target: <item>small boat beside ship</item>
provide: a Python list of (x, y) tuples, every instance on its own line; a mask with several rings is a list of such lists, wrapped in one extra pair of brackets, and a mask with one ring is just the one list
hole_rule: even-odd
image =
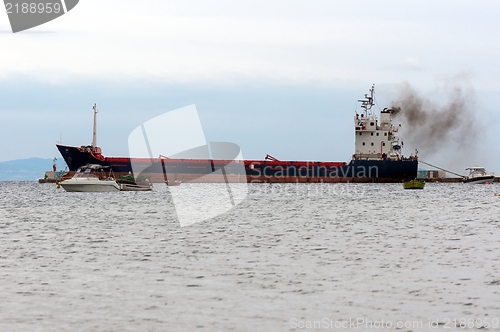
[(64, 180), (58, 183), (68, 192), (113, 192), (122, 190), (114, 178), (112, 171), (110, 167), (96, 164), (87, 164), (87, 165), (80, 167), (76, 172), (72, 178)]
[(426, 183), (422, 181), (417, 179), (414, 179), (414, 180), (403, 182), (403, 188), (406, 189), (424, 189), (425, 184)]
[(152, 183), (136, 184), (138, 183), (121, 183), (119, 184), (120, 188), (120, 191), (152, 191), (153, 187), (152, 188)]
[(150, 182), (148, 178), (139, 178), (135, 179), (133, 175), (129, 174), (129, 175), (122, 176), (116, 179), (116, 181), (120, 187), (121, 192), (122, 191), (150, 191), (154, 188), (153, 187), (152, 183)]
[(69, 192), (104, 192), (127, 191), (151, 191), (153, 187), (152, 183), (146, 178), (135, 179), (132, 175), (128, 175), (115, 179), (112, 169), (108, 166), (104, 166), (97, 164), (88, 164), (79, 168), (72, 178), (57, 183)]
[(472, 167), (465, 169), (469, 171), (469, 174), (463, 178), (463, 183), (474, 184), (480, 184), (491, 183), (494, 181), (495, 175), (491, 173), (486, 172), (485, 168), (484, 167), (474, 166), (476, 167)]

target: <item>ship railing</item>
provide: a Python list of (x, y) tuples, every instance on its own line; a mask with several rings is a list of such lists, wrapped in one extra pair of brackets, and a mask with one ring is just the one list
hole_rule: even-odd
[(399, 160), (399, 157), (397, 157), (393, 155), (388, 155), (377, 153), (355, 153), (352, 158), (355, 160), (382, 160), (386, 159), (395, 160)]

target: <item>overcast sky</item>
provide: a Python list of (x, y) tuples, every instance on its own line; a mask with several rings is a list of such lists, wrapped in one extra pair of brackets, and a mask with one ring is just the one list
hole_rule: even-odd
[(377, 103), (381, 108), (389, 106), (398, 96), (398, 88), (405, 82), (436, 105), (450, 103), (450, 86), (460, 86), (475, 101), (470, 103), (475, 120), (470, 129), (477, 132), (466, 147), (451, 140), (443, 140), (441, 149), (427, 150), (416, 139), (405, 142), (405, 153), (409, 155), (416, 146), (424, 160), (461, 172), (465, 167), (480, 164), (500, 174), (500, 157), (496, 134), (500, 126), (496, 101), (500, 86), (500, 39), (496, 36), (500, 28), (500, 1), (304, 1), (214, 1), (206, 0), (176, 1), (82, 0), (75, 8), (60, 18), (24, 32), (12, 34), (6, 12), (0, 15), (0, 138), (3, 142), (0, 161), (33, 157), (51, 158), (58, 155), (54, 145), (57, 140), (73, 145), (88, 145), (92, 138), (92, 104), (97, 103), (99, 109), (98, 142), (106, 156), (127, 155), (127, 137), (134, 128), (146, 121), (167, 111), (193, 104), (197, 107), (208, 141), (229, 141), (241, 145), (244, 158), (262, 158), (268, 153), (280, 159), (293, 159), (347, 161), (354, 151), (353, 116), (359, 100), (375, 82)]

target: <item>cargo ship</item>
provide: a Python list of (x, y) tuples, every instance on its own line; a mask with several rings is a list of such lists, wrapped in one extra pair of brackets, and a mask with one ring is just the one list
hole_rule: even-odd
[(349, 162), (315, 161), (287, 161), (279, 160), (269, 155), (260, 160), (243, 160), (223, 158), (185, 158), (173, 156), (167, 157), (160, 155), (155, 158), (111, 157), (104, 156), (100, 147), (96, 146), (96, 118), (97, 110), (94, 104), (94, 128), (92, 144), (87, 146), (69, 146), (60, 144), (56, 145), (69, 169), (68, 177), (72, 175), (78, 168), (87, 164), (98, 164), (111, 167), (116, 176), (130, 175), (147, 177), (153, 182), (177, 183), (194, 182), (208, 183), (225, 182), (260, 183), (367, 183), (371, 182), (390, 183), (402, 182), (416, 178), (418, 165), (417, 151), (408, 157), (402, 155), (403, 142), (396, 136), (400, 126), (395, 126), (392, 122), (394, 116), (400, 109), (384, 108), (380, 113), (380, 119), (375, 115), (372, 109), (374, 105), (374, 87), (373, 85), (361, 101), (361, 111), (354, 114), (355, 152)]

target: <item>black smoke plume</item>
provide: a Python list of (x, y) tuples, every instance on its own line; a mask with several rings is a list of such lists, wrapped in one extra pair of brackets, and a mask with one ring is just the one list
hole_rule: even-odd
[(465, 152), (470, 148), (480, 132), (480, 128), (476, 119), (476, 98), (473, 88), (463, 86), (460, 82), (445, 86), (443, 90), (439, 89), (440, 95), (447, 95), (447, 102), (440, 105), (423, 96), (414, 89), (408, 82), (400, 84), (398, 96), (391, 105), (396, 112), (395, 121), (400, 120), (404, 125), (404, 140), (409, 142), (421, 152), (428, 155), (440, 152), (457, 150)]

